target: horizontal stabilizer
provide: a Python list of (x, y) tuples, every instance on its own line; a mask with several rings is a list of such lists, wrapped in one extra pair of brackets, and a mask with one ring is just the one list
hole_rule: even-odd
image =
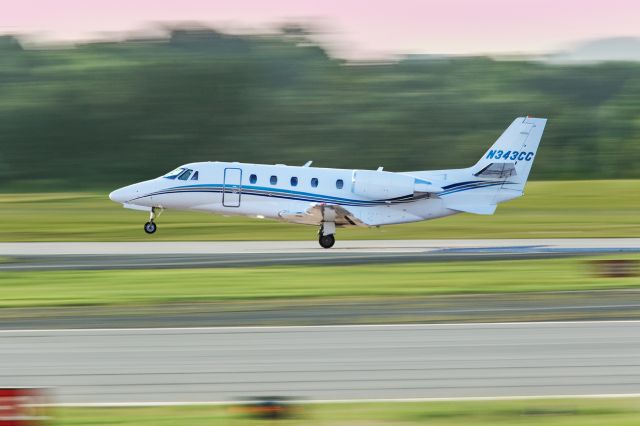
[(474, 174), (474, 176), (482, 178), (499, 179), (505, 179), (517, 175), (515, 164), (516, 163), (511, 162), (507, 163), (491, 163), (483, 168), (481, 170)]
[(462, 200), (445, 200), (445, 206), (450, 209), (459, 211), (464, 212), (483, 215), (493, 215), (497, 207), (497, 204), (479, 203), (473, 203), (465, 202)]
[(543, 134), (547, 120), (543, 118), (536, 118), (528, 116), (516, 118), (485, 153), (476, 164), (468, 168), (427, 172), (408, 172), (417, 175), (415, 186), (417, 192), (430, 192), (434, 194), (428, 198), (440, 199), (444, 207), (454, 212), (464, 212), (485, 215), (493, 214), (500, 203), (523, 196), (525, 186)]

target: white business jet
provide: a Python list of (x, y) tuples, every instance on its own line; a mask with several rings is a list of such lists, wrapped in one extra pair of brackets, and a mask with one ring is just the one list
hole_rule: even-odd
[(497, 204), (522, 196), (547, 119), (520, 117), (515, 120), (476, 164), (469, 168), (431, 171), (389, 172), (384, 170), (354, 170), (311, 167), (311, 161), (302, 166), (266, 165), (231, 162), (202, 162), (186, 164), (160, 177), (131, 185), (113, 191), (108, 197), (127, 208), (148, 211), (151, 219), (143, 226), (146, 233), (153, 234), (157, 227), (155, 220), (158, 214), (166, 209), (184, 210), (275, 219), (293, 223), (319, 226), (319, 243), (324, 249), (334, 246), (336, 227), (369, 227), (429, 220), (464, 212), (487, 215), (495, 212)]

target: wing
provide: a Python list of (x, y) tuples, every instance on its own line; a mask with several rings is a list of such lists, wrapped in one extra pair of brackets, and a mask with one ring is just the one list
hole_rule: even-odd
[(293, 223), (313, 225), (321, 225), (323, 221), (334, 222), (337, 227), (362, 226), (368, 226), (359, 219), (354, 213), (343, 207), (338, 205), (322, 203), (317, 203), (312, 205), (304, 211), (299, 212), (283, 211), (279, 212), (279, 215), (282, 220)]

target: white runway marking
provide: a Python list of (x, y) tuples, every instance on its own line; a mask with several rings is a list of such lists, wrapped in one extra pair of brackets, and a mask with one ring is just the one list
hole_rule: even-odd
[[(286, 402), (289, 404), (346, 404), (369, 403), (401, 403), (424, 402), (462, 402), (485, 401), (515, 401), (561, 399), (603, 399), (626, 398), (640, 398), (640, 393), (632, 394), (596, 394), (528, 396), (471, 397), (435, 398), (409, 398), (387, 399), (350, 399), (338, 400), (334, 399), (326, 400), (292, 400)], [(180, 402), (176, 401), (162, 402), (145, 402), (141, 403), (133, 402), (95, 403), (64, 403), (42, 404), (33, 404), (30, 406), (41, 407), (98, 408), (120, 407), (122, 408), (129, 407), (156, 407), (179, 406), (214, 406), (246, 404), (247, 400), (240, 400), (234, 401), (228, 400), (226, 401), (194, 401)]]
[(542, 321), (532, 322), (528, 321), (514, 322), (438, 323), (419, 324), (415, 323), (403, 324), (351, 324), (329, 325), (291, 326), (286, 325), (280, 326), (230, 326), (218, 327), (214, 326), (198, 327), (156, 327), (134, 328), (86, 328), (64, 329), (24, 329), (0, 330), (0, 334), (25, 333), (82, 333), (89, 332), (93, 333), (108, 332), (160, 332), (219, 331), (223, 332), (234, 331), (266, 331), (295, 330), (299, 331), (325, 329), (369, 329), (392, 328), (441, 328), (445, 327), (466, 328), (504, 326), (521, 326), (534, 325), (539, 326), (552, 325), (583, 325), (588, 324), (592, 325), (629, 324), (640, 324), (640, 320), (596, 320), (592, 321)]

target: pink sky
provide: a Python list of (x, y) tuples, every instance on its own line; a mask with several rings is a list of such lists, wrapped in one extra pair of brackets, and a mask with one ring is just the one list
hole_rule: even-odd
[(153, 27), (153, 24), (181, 21), (196, 21), (223, 29), (265, 29), (285, 21), (311, 21), (330, 34), (324, 38), (341, 56), (370, 57), (392, 53), (535, 53), (561, 49), (586, 39), (619, 36), (640, 36), (640, 0), (537, 0), (533, 1), (493, 0), (351, 0), (108, 0), (2, 0), (0, 11), (0, 33), (32, 33), (43, 39), (64, 41), (104, 37), (105, 33), (121, 33)]

